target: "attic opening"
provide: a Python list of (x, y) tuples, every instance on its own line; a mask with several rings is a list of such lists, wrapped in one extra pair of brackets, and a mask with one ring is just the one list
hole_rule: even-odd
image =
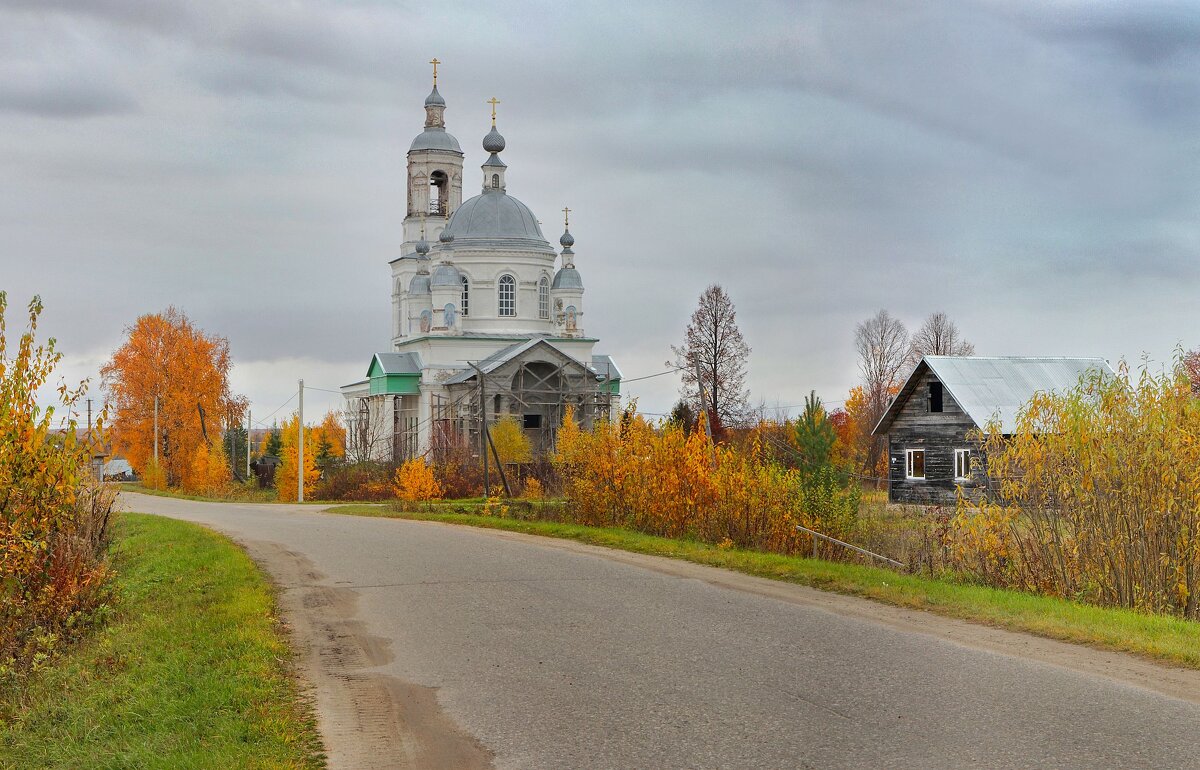
[(447, 215), (449, 188), (447, 173), (436, 169), (430, 176), (429, 214), (443, 216)]
[(937, 413), (943, 412), (943, 385), (939, 382), (929, 382), (929, 411)]

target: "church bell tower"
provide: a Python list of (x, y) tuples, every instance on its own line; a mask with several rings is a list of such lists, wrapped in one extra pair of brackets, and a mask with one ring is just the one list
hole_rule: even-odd
[(407, 156), (408, 189), (403, 251), (405, 255), (414, 254), (416, 243), (421, 239), (423, 226), (426, 238), (436, 239), (446, 224), (449, 217), (462, 201), (462, 186), (463, 154), (456, 138), (446, 131), (444, 117), (446, 103), (437, 88), (437, 67), (441, 62), (435, 58), (430, 62), (433, 66), (433, 88), (424, 104), (426, 115), (424, 129), (413, 141)]

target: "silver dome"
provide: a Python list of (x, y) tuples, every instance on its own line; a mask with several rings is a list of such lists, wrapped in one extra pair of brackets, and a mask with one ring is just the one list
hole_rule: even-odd
[(486, 152), (493, 153), (498, 153), (503, 151), (506, 145), (505, 140), (493, 124), (490, 132), (483, 138), (483, 148)]
[(430, 282), (432, 287), (452, 287), (461, 288), (462, 282), (461, 274), (452, 265), (446, 264), (440, 264), (433, 270)]
[(439, 236), (439, 241), (442, 243), (449, 243), (453, 241), (454, 236), (447, 230), (443, 229)]
[(534, 215), (527, 206), (514, 197), (500, 190), (489, 190), (462, 203), (453, 213), (445, 230), (458, 242), (470, 239), (523, 239), (540, 241), (543, 247), (549, 247)]
[(435, 106), (445, 107), (446, 103), (444, 99), (439, 93), (435, 84), (430, 94), (426, 99), (424, 103), (426, 107)]
[(415, 245), (415, 252), (419, 255), (423, 256), (429, 253), (430, 249), (430, 244), (422, 237)]
[(565, 230), (559, 241), (562, 247), (568, 249), (575, 244), (575, 238), (570, 234), (569, 230)]
[(563, 267), (555, 274), (551, 288), (554, 289), (583, 289), (582, 279), (580, 274), (574, 267)]
[(410, 152), (417, 150), (442, 150), (462, 154), (461, 148), (456, 138), (441, 127), (426, 127), (424, 131), (415, 138), (410, 147)]
[(412, 279), (409, 286), (409, 294), (429, 294), (431, 290), (430, 285), (430, 276), (427, 274), (417, 274)]

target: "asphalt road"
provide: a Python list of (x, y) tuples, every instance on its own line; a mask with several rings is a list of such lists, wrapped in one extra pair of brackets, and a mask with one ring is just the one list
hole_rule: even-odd
[(1111, 653), (1103, 653), (667, 560), (463, 527), (322, 513), (310, 507), (211, 504), (125, 494), (125, 507), (209, 524), (242, 542), (281, 586), (281, 604), (299, 639), (334, 767), (669, 768), (989, 767), (1200, 768), (1200, 677)]

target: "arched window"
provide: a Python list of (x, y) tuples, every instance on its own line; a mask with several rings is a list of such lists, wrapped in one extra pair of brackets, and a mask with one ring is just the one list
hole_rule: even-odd
[(461, 315), (465, 317), (469, 315), (469, 280), (464, 274), (461, 278), (462, 285), (461, 300)]
[(449, 186), (447, 176), (444, 171), (438, 170), (431, 173), (429, 181), (430, 186), (429, 207), (429, 213), (435, 215), (447, 215)]
[(493, 189), (499, 189), (499, 174), (492, 174), (491, 185)]
[(513, 276), (507, 274), (500, 277), (498, 284), (498, 315), (504, 317), (511, 317), (516, 315), (516, 282)]
[(549, 281), (547, 277), (543, 276), (539, 281), (538, 290), (538, 296), (539, 318), (544, 319), (549, 319), (550, 315), (550, 302)]

